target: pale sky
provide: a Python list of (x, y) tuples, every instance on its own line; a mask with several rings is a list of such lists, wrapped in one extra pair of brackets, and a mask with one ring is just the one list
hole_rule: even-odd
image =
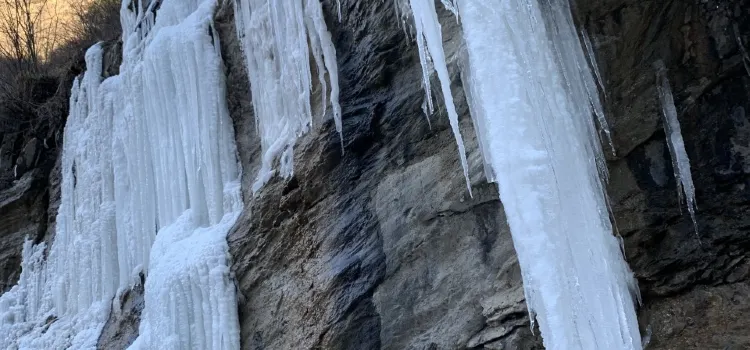
[[(55, 20), (56, 17), (58, 21), (57, 42), (58, 46), (69, 38), (69, 30), (65, 30), (65, 27), (69, 26), (73, 19), (71, 5), (70, 7), (71, 1), (83, 1), (81, 0), (49, 0), (46, 6), (44, 13), (45, 17), (44, 21), (45, 25), (51, 25)], [(0, 35), (0, 43), (1, 45), (6, 38)], [(0, 3), (0, 11), (5, 11), (4, 6)]]

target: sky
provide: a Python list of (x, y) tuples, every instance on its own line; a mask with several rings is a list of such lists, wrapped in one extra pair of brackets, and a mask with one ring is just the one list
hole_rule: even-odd
[[(42, 22), (45, 27), (57, 23), (56, 40), (57, 45), (69, 39), (67, 36), (70, 35), (70, 31), (63, 29), (72, 22), (74, 16), (70, 5), (72, 1), (82, 1), (80, 0), (47, 0), (46, 8), (43, 13), (43, 17)], [(7, 7), (2, 3), (7, 0), (0, 0), (0, 16), (4, 15), (3, 12), (10, 13)], [(0, 45), (6, 44), (7, 36), (0, 33)], [(37, 1), (42, 2), (45, 0), (34, 0)]]

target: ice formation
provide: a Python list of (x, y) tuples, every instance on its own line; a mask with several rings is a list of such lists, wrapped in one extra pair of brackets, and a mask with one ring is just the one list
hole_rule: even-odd
[(112, 160), (105, 150), (99, 151), (100, 147), (111, 140), (113, 115), (105, 112), (107, 103), (98, 97), (107, 95), (113, 84), (101, 82), (102, 64), (102, 48), (95, 44), (85, 55), (88, 70), (81, 79), (76, 79), (72, 88), (70, 103), (70, 114), (65, 129), (65, 143), (62, 155), (61, 203), (58, 213), (55, 240), (50, 248), (48, 258), (44, 260), (45, 245), (33, 246), (29, 240), (25, 243), (22, 266), (22, 276), (17, 286), (0, 298), (0, 329), (4, 336), (0, 344), (1, 348), (95, 348), (99, 332), (109, 314), (109, 303), (119, 284), (116, 268), (117, 248), (113, 241), (116, 235), (112, 173)]
[(654, 63), (654, 68), (656, 69), (657, 87), (662, 109), (663, 122), (662, 122), (667, 138), (668, 147), (672, 161), (680, 205), (684, 199), (695, 228), (695, 232), (698, 233), (695, 209), (695, 191), (690, 168), (690, 161), (685, 147), (670, 85), (666, 75), (666, 68), (663, 61), (659, 60)]
[[(307, 132), (313, 123), (313, 114), (311, 104), (313, 81), (311, 74), (310, 52), (316, 65), (317, 79), (321, 87), (321, 96), (324, 116), (330, 101), (337, 132), (342, 133), (341, 109), (339, 103), (338, 69), (335, 49), (324, 19), (320, 0), (235, 0), (236, 28), (245, 54), (255, 115), (263, 153), (261, 168), (253, 188), (255, 192), (272, 177), (275, 171), (273, 165), (276, 158), (280, 158), (279, 173), (287, 178), (293, 174), (293, 148), (299, 135)], [(330, 83), (330, 98), (327, 92)], [(325, 76), (328, 72), (328, 83)]]
[[(624, 260), (618, 238), (613, 235), (603, 181), (607, 175), (594, 115), (607, 136), (606, 124), (595, 81), (574, 26), (567, 1), (505, 0), (456, 0), (466, 46), (464, 81), (482, 153), (489, 165), (488, 178), (497, 182), (521, 267), (527, 303), (531, 315), (538, 320), (546, 349), (639, 349), (641, 345), (634, 305), (637, 290), (632, 274)], [(432, 35), (431, 54), (442, 50), (435, 10), (430, 1), (410, 0), (418, 28)], [(433, 56), (433, 62), (438, 72), (445, 63)]]
[[(457, 143), (459, 155), (468, 191), (471, 196), (471, 185), (468, 172), (468, 166), (463, 139), (460, 132), (458, 118), (450, 86), (451, 81), (442, 44), (442, 32), (433, 0), (409, 0), (417, 32), (416, 37), (421, 65), (423, 72), (423, 84), (425, 91), (428, 110), (431, 114), (433, 109), (430, 82), (430, 76), (433, 69), (437, 72), (451, 127)], [(442, 2), (458, 16), (458, 13), (453, 1), (446, 0)]]
[(594, 52), (593, 46), (587, 33), (585, 30), (581, 30), (581, 37), (583, 41), (588, 59), (592, 67), (596, 77), (599, 86), (603, 91), (606, 96), (606, 91), (604, 91), (604, 85), (603, 80), (600, 73)]
[(86, 54), (87, 72), (74, 83), (62, 154), (62, 194), (55, 238), (44, 261), (44, 245), (33, 246), (29, 241), (24, 248), (23, 271), (18, 285), (0, 298), (0, 329), (4, 335), (0, 347), (94, 349), (114, 296), (130, 287), (140, 271), (146, 272), (145, 304), (138, 338), (131, 349), (167, 349), (190, 348), (239, 349), (239, 327), (234, 286), (229, 278), (226, 234), (242, 208), (233, 131), (226, 104), (224, 79), (218, 41), (212, 22), (215, 0), (169, 0), (149, 2), (125, 0), (122, 7), (123, 39), (123, 61), (119, 75), (102, 80), (102, 48), (96, 44)]

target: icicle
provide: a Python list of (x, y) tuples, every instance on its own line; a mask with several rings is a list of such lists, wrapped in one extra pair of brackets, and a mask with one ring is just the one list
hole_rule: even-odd
[[(567, 2), (527, 0), (458, 0), (457, 4), (468, 52), (468, 62), (463, 68), (463, 81), (489, 180), (497, 182), (521, 266), (527, 303), (531, 317), (539, 322), (546, 349), (639, 349), (641, 345), (632, 297), (637, 294), (633, 278), (622, 256), (618, 239), (613, 235), (602, 178), (606, 177), (606, 168), (593, 115), (597, 118), (606, 136), (608, 132), (595, 81), (574, 26)], [(444, 88), (448, 75), (439, 73), (445, 65), (433, 1), (411, 0), (420, 50), (424, 50), (425, 40)], [(452, 99), (443, 88), (447, 104)], [(422, 59), (423, 69), (428, 67)]]
[(19, 337), (24, 331), (25, 323), (33, 321), (45, 311), (43, 303), (44, 299), (44, 291), (43, 287), (47, 276), (44, 272), (45, 265), (44, 256), (45, 244), (33, 245), (32, 241), (27, 237), (23, 245), (21, 266), (22, 270), (18, 283), (10, 290), (4, 293), (0, 299), (0, 327), (4, 332), (5, 339), (0, 339), (0, 345), (6, 348), (12, 347), (9, 340)]
[(459, 0), (441, 0), (441, 1), (445, 8), (449, 10), (451, 12), (456, 16), (457, 20), (459, 19), (458, 6), (457, 8), (456, 2)]
[(483, 160), (483, 164), (485, 175), (487, 182), (496, 182), (496, 177), (492, 165), (492, 161), (486, 126), (484, 123), (487, 117), (484, 112), (483, 107), (474, 100), (473, 96), (479, 92), (473, 90), (477, 87), (471, 83), (471, 66), (468, 64), (469, 60), (468, 53), (464, 47), (461, 53), (461, 57), (459, 61), (461, 72), (461, 79), (473, 124), (479, 147)]
[[(598, 91), (591, 75), (592, 69), (597, 81), (598, 87), (606, 99), (607, 93), (598, 66), (592, 45), (588, 35), (585, 30), (581, 30), (581, 35), (591, 69), (585, 67), (581, 67), (581, 74), (586, 82), (587, 92), (601, 129), (609, 146), (613, 156), (616, 156), (616, 151), (613, 143), (609, 126), (605, 116), (604, 110), (601, 102), (599, 98)], [(599, 167), (602, 172), (605, 182), (608, 181), (608, 175), (606, 171), (606, 164), (603, 168)]]
[[(139, 339), (133, 349), (154, 349), (167, 347), (171, 344), (184, 348), (192, 344), (206, 344), (205, 348), (226, 349), (239, 349), (239, 325), (235, 309), (222, 309), (222, 303), (236, 299), (229, 277), (228, 269), (226, 235), (242, 208), (238, 182), (239, 172), (232, 128), (226, 104), (223, 68), (212, 18), (216, 4), (213, 0), (190, 4), (173, 0), (163, 2), (142, 56), (134, 45), (125, 47), (127, 72), (132, 72), (133, 106), (142, 105), (143, 109), (133, 111), (133, 118), (139, 121), (123, 129), (122, 142), (127, 147), (143, 148), (145, 155), (131, 169), (144, 176), (156, 197), (149, 199), (148, 192), (121, 190), (133, 201), (123, 206), (137, 207), (140, 202), (150, 207), (150, 219), (130, 220), (151, 234), (137, 237), (149, 247), (141, 253), (148, 264), (148, 274), (145, 287), (145, 307), (139, 331)], [(142, 171), (150, 163), (153, 170), (153, 177)], [(163, 306), (172, 306), (171, 313), (164, 313)], [(203, 291), (199, 294), (190, 292), (194, 287)], [(213, 320), (209, 323), (199, 322), (200, 318)], [(170, 16), (164, 16), (163, 11), (169, 11)], [(134, 183), (128, 188), (138, 188)]]
[(279, 169), (283, 177), (291, 177), (293, 170), (293, 148), (298, 136), (308, 131), (313, 119), (310, 102), (312, 83), (308, 52), (312, 51), (323, 93), (323, 109), (327, 108), (326, 95), (327, 86), (323, 74), (327, 72), (331, 88), (330, 101), (333, 111), (333, 117), (343, 145), (341, 111), (339, 99), (338, 70), (335, 49), (325, 23), (320, 0), (245, 0), (234, 2), (238, 35), (241, 39), (247, 63), (253, 104), (263, 152), (261, 168), (252, 190), (257, 192), (274, 174), (273, 162), (280, 157)]
[(417, 32), (417, 40), (423, 72), (423, 83), (427, 96), (428, 104), (431, 104), (430, 95), (430, 76), (431, 68), (435, 69), (439, 78), (446, 108), (453, 133), (457, 143), (459, 155), (470, 197), (472, 194), (464, 143), (459, 128), (458, 117), (450, 88), (450, 78), (443, 49), (441, 28), (436, 11), (434, 1), (430, 0), (409, 0)]
[(695, 210), (695, 190), (691, 175), (690, 162), (685, 147), (670, 85), (666, 75), (666, 68), (662, 60), (658, 60), (653, 64), (656, 70), (657, 88), (662, 109), (663, 125), (667, 138), (667, 142), (673, 165), (674, 173), (680, 205), (684, 199), (693, 223), (697, 235), (698, 231)]
[(593, 68), (599, 87), (606, 97), (606, 92), (604, 84), (596, 61), (596, 57), (593, 50), (593, 46), (587, 33), (585, 30), (581, 30), (581, 36), (586, 49), (588, 60)]
[(743, 65), (747, 73), (750, 77), (750, 57), (747, 52), (744, 46), (742, 41), (737, 23), (733, 23), (733, 28), (735, 35), (736, 40), (739, 47), (742, 58)]
[[(7, 335), (0, 342), (1, 348), (64, 348), (71, 338), (75, 348), (95, 347), (99, 330), (106, 320), (109, 311), (108, 302), (117, 288), (118, 278), (116, 263), (117, 255), (112, 241), (115, 234), (111, 173), (111, 161), (107, 153), (107, 141), (111, 140), (112, 120), (115, 116), (107, 101), (99, 98), (112, 90), (112, 80), (101, 81), (103, 50), (98, 44), (87, 50), (85, 58), (88, 69), (82, 78), (75, 80), (71, 91), (70, 112), (65, 128), (65, 142), (61, 158), (62, 169), (61, 201), (57, 219), (55, 240), (44, 262), (44, 244), (34, 247), (29, 240), (25, 244), (22, 265), (22, 277), (15, 289), (24, 294), (19, 298), (11, 293), (0, 296), (0, 315), (9, 312), (4, 308), (13, 304), (15, 316), (0, 323), (0, 331)], [(36, 327), (52, 315), (62, 319), (47, 328)]]

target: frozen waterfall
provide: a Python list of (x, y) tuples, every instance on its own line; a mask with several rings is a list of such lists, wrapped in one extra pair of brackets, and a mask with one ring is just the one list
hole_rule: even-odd
[[(146, 273), (145, 304), (138, 336), (130, 349), (239, 349), (240, 341), (235, 289), (230, 277), (226, 235), (243, 209), (233, 129), (225, 101), (225, 83), (218, 36), (211, 22), (218, 0), (123, 0), (121, 11), (123, 31), (123, 60), (119, 75), (103, 79), (103, 48), (97, 44), (86, 52), (87, 72), (73, 84), (62, 159), (62, 194), (55, 239), (51, 245), (24, 243), (23, 271), (18, 284), (0, 298), (0, 348), (94, 349), (117, 296), (140, 282), (139, 273)], [(579, 39), (567, 0), (440, 0), (461, 22), (465, 47), (462, 77), (488, 180), (497, 183), (522, 270), (526, 299), (532, 319), (538, 321), (547, 349), (640, 349), (641, 345), (634, 305), (638, 290), (612, 229), (604, 181), (608, 178), (600, 137), (609, 142), (609, 133), (597, 87), (602, 85), (588, 38)], [(252, 190), (258, 191), (274, 174), (291, 177), (296, 140), (329, 111), (338, 132), (342, 132), (336, 52), (318, 0), (234, 0), (237, 30), (246, 60), (262, 154), (261, 168)], [(401, 0), (412, 9), (428, 110), (432, 108), (430, 77), (436, 72), (468, 186), (471, 193), (466, 157), (451, 88), (435, 0)], [(689, 165), (680, 155), (681, 139), (669, 138), (684, 193), (692, 200)], [(666, 78), (660, 75), (668, 134), (680, 133)], [(311, 101), (320, 97), (320, 112)]]
[[(522, 271), (527, 304), (532, 317), (538, 320), (546, 349), (639, 349), (641, 345), (634, 305), (637, 292), (632, 274), (623, 258), (619, 240), (613, 235), (603, 180), (607, 177), (596, 119), (607, 136), (606, 123), (599, 99), (595, 80), (574, 27), (567, 1), (510, 0), (455, 0), (448, 9), (460, 16), (467, 52), (467, 60), (464, 64), (464, 82), (482, 153), (486, 162), (488, 178), (497, 182)], [(424, 56), (421, 34), (439, 38), (439, 26), (432, 0), (410, 0), (417, 28), (420, 57)], [(433, 54), (442, 50), (438, 42), (428, 47), (437, 73), (445, 70), (446, 62)]]
[[(341, 138), (342, 126), (339, 99), (338, 70), (335, 49), (325, 23), (320, 0), (235, 0), (236, 28), (243, 47), (250, 81), (252, 100), (263, 153), (260, 172), (253, 187), (254, 192), (261, 188), (275, 173), (273, 165), (277, 157), (279, 158), (279, 173), (287, 178), (293, 174), (293, 148), (298, 137), (308, 131), (314, 121), (311, 103), (313, 80), (311, 74), (310, 53), (315, 63), (324, 116), (330, 101), (336, 128)], [(325, 73), (327, 73), (331, 91), (329, 96)]]
[(4, 335), (0, 347), (94, 349), (114, 296), (131, 287), (141, 270), (146, 274), (145, 303), (139, 335), (131, 349), (239, 348), (239, 327), (234, 286), (229, 277), (226, 235), (242, 208), (233, 129), (226, 105), (223, 67), (212, 18), (216, 4), (214, 0), (167, 0), (133, 5), (127, 0), (122, 4), (123, 60), (119, 75), (102, 80), (102, 48), (96, 44), (86, 54), (87, 72), (73, 85), (70, 114), (66, 125), (62, 159), (62, 196), (55, 239), (44, 262), (44, 245), (33, 246), (29, 241), (24, 248), (23, 274), (17, 286), (0, 298), (0, 328)]

